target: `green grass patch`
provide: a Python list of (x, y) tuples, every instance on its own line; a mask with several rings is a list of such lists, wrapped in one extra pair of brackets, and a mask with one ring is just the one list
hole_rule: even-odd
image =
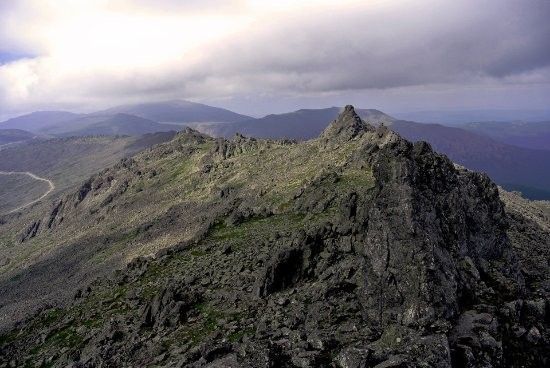
[(255, 333), (253, 328), (247, 328), (245, 329), (239, 330), (232, 333), (228, 335), (228, 340), (233, 343), (234, 343), (238, 342), (242, 340), (244, 336), (251, 336)]
[(46, 343), (56, 347), (60, 347), (75, 348), (79, 347), (83, 343), (83, 338), (78, 334), (73, 326), (66, 326), (58, 331), (51, 335), (46, 338)]
[(243, 245), (252, 240), (264, 238), (269, 235), (279, 231), (284, 232), (295, 230), (304, 225), (305, 216), (301, 214), (291, 214), (287, 213), (263, 217), (254, 217), (236, 225), (228, 225), (224, 222), (220, 222), (213, 227), (207, 236), (206, 241), (210, 241), (216, 243), (228, 243), (237, 246)]
[(195, 306), (195, 309), (199, 312), (201, 316), (201, 320), (199, 324), (191, 325), (186, 334), (187, 337), (193, 345), (196, 345), (203, 341), (204, 339), (218, 328), (218, 321), (224, 317), (223, 313), (219, 311), (205, 303), (200, 303)]
[(191, 160), (189, 159), (173, 167), (169, 174), (169, 181), (176, 180), (182, 176), (190, 174), (194, 166)]
[(207, 254), (208, 253), (201, 249), (192, 249), (190, 252), (190, 254), (194, 257), (201, 257), (207, 255)]
[(0, 347), (1, 347), (8, 344), (13, 341), (16, 340), (18, 334), (16, 334), (18, 333), (15, 331), (0, 335)]
[(348, 188), (353, 188), (364, 187), (369, 188), (373, 187), (375, 183), (375, 179), (373, 175), (372, 171), (364, 169), (347, 169), (341, 174), (337, 183), (336, 182), (337, 186)]

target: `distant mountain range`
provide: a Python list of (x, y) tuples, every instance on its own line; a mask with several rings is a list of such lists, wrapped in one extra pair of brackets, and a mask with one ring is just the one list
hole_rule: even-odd
[(477, 121), (499, 121), (508, 122), (521, 121), (534, 122), (550, 120), (550, 110), (525, 110), (503, 109), (488, 109), (484, 110), (473, 110), (441, 111), (437, 110), (433, 111), (421, 111), (401, 113), (393, 113), (392, 115), (399, 119), (415, 121), (425, 123), (437, 123), (447, 125), (460, 125)]
[(121, 113), (133, 115), (158, 122), (178, 123), (201, 122), (235, 122), (250, 119), (250, 116), (242, 115), (223, 108), (214, 107), (203, 104), (182, 100), (147, 103), (120, 106), (101, 111), (96, 114), (109, 115)]
[[(342, 109), (338, 107), (333, 107), (322, 109), (304, 109), (293, 112), (281, 114), (273, 114), (257, 119), (251, 119), (231, 124), (212, 123), (196, 124), (192, 126), (204, 133), (216, 136), (220, 136), (229, 137), (237, 133), (260, 138), (283, 138), (303, 140), (317, 137), (326, 127), (330, 121), (334, 119), (340, 113)], [(367, 121), (377, 125), (381, 123), (388, 124), (395, 120), (391, 117), (378, 110), (370, 109), (357, 109), (356, 111)]]
[(10, 119), (1, 123), (0, 124), (0, 129), (19, 129), (37, 133), (42, 133), (47, 132), (49, 128), (64, 124), (76, 119), (83, 115), (64, 111), (38, 111)]
[(78, 114), (62, 111), (45, 111), (35, 112), (8, 120), (0, 124), (0, 129), (21, 129), (37, 134), (45, 134), (59, 136), (112, 135), (139, 135), (149, 133), (176, 130), (180, 130), (185, 124), (200, 122), (215, 122), (232, 123), (253, 118), (224, 109), (187, 101), (168, 101), (162, 102), (121, 106), (89, 114)]
[[(218, 137), (230, 137), (237, 133), (258, 138), (284, 138), (302, 140), (316, 138), (343, 109), (336, 107), (317, 109), (305, 109), (283, 114), (273, 114), (257, 119), (219, 108), (186, 101), (161, 102), (121, 106), (89, 114), (77, 114), (66, 112), (36, 112), (0, 123), (0, 129), (25, 129), (26, 133), (18, 133), (28, 136), (38, 134), (62, 137), (103, 135), (138, 136), (149, 133), (177, 131), (186, 126), (190, 126), (204, 133)], [(550, 122), (532, 123), (492, 122), (470, 123), (454, 127), (437, 124), (426, 124), (398, 119), (375, 109), (357, 109), (357, 113), (370, 124), (389, 126), (406, 138), (413, 141), (423, 140), (429, 142), (438, 151), (447, 155), (457, 163), (471, 169), (485, 172), (501, 185), (510, 190), (518, 190), (533, 199), (550, 199)], [(0, 136), (0, 143), (2, 138), (15, 134), (4, 131)], [(468, 116), (466, 111), (462, 117)]]
[(154, 121), (137, 116), (123, 113), (115, 113), (117, 114), (102, 116), (103, 115), (88, 116), (79, 120), (84, 123), (82, 127), (67, 131), (60, 134), (67, 136), (77, 136), (106, 135), (108, 136), (119, 135), (137, 136), (150, 133), (173, 131), (181, 130), (182, 126), (180, 125), (158, 123)]
[(550, 150), (550, 121), (545, 121), (541, 122), (478, 122), (466, 124), (460, 127), (472, 132), (490, 137), (494, 139), (508, 144), (526, 148)]

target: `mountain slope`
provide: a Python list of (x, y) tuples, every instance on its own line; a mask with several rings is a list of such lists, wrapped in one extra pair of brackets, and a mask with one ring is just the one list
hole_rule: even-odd
[(521, 147), (533, 149), (537, 149), (550, 150), (550, 121), (544, 122), (535, 122), (531, 123), (521, 122), (481, 122), (465, 124), (461, 128), (487, 136), (504, 143)]
[(36, 135), (30, 132), (18, 129), (0, 129), (0, 145), (11, 144), (9, 143), (19, 142), (31, 139), (35, 137)]
[(99, 121), (86, 125), (80, 128), (70, 130), (64, 133), (64, 135), (77, 136), (106, 135), (110, 136), (121, 135), (139, 136), (144, 134), (180, 130), (181, 128), (175, 125), (157, 123), (151, 120), (128, 114), (118, 113), (114, 115), (102, 117)]
[(36, 133), (67, 136), (72, 135), (82, 136), (103, 134), (110, 135), (137, 135), (167, 131), (178, 129), (177, 125), (159, 124), (159, 122), (175, 123), (180, 124), (195, 122), (234, 122), (251, 119), (251, 117), (235, 113), (229, 110), (187, 101), (180, 100), (120, 106), (89, 114), (78, 114), (60, 111), (40, 111), (14, 118), (0, 123), (0, 129), (21, 129)]
[(0, 171), (0, 214), (5, 213), (29, 206), (35, 201), (39, 200), (47, 195), (53, 190), (48, 182), (34, 177), (24, 172), (17, 173)]
[(488, 173), (492, 179), (509, 190), (520, 190), (527, 196), (534, 199), (550, 199), (550, 151), (532, 150), (513, 146), (498, 142), (490, 138), (457, 128), (443, 126), (436, 124), (423, 124), (411, 122), (397, 121), (390, 127), (411, 141), (428, 141), (436, 151), (444, 153), (454, 161), (470, 169)]
[(40, 111), (10, 119), (0, 123), (0, 129), (19, 129), (29, 131), (35, 133), (46, 133), (50, 127), (66, 123), (79, 117), (79, 114), (62, 111)]
[(160, 124), (148, 119), (146, 119), (133, 115), (121, 113), (115, 114), (87, 114), (60, 124), (50, 126), (44, 130), (48, 134), (61, 137), (72, 136), (79, 136), (108, 135), (112, 136), (119, 135), (128, 135), (137, 136), (145, 134), (174, 130), (180, 128), (176, 125)]
[[(35, 216), (31, 233), (26, 232), (18, 249), (42, 248), (32, 264), (4, 271), (0, 287), (2, 315), (20, 319), (22, 310), (57, 302), (65, 309), (47, 309), (1, 339), (0, 362), (20, 364), (45, 361), (51, 366), (125, 366), (296, 367), (439, 366), (541, 366), (548, 362), (547, 283), (529, 284), (520, 273), (521, 263), (506, 233), (509, 227), (497, 187), (486, 176), (458, 168), (424, 143), (411, 144), (387, 128), (366, 125), (349, 105), (318, 139), (300, 143), (249, 139), (237, 135), (233, 140), (214, 139), (187, 129), (172, 141), (142, 153), (90, 178), (76, 191), (53, 204), (52, 210)], [(104, 274), (131, 259), (128, 268), (88, 286), (92, 274)], [(138, 258), (156, 252), (155, 258)], [(14, 228), (10, 222), (1, 230)]]
[[(197, 124), (194, 127), (203, 132), (215, 136), (230, 137), (237, 133), (259, 138), (294, 139), (308, 139), (316, 137), (324, 130), (329, 122), (337, 117), (342, 108), (335, 107), (323, 109), (306, 109), (284, 114), (273, 114), (257, 119), (252, 119), (232, 124)], [(365, 119), (379, 124), (380, 122), (388, 123), (392, 121), (392, 118), (377, 110), (371, 109), (358, 109), (357, 111), (360, 116)]]
[(396, 113), (393, 115), (400, 119), (425, 123), (433, 123), (458, 126), (476, 121), (501, 121), (505, 122), (520, 121), (527, 121), (532, 122), (550, 120), (550, 110), (529, 110), (497, 109), (495, 110), (471, 110), (449, 111), (420, 111), (404, 113)]
[[(81, 137), (46, 139), (39, 139), (23, 142), (17, 145), (4, 147), (0, 152), (0, 171), (30, 172), (52, 180), (55, 184), (57, 190), (51, 194), (54, 198), (64, 190), (81, 183), (92, 174), (115, 163), (119, 160), (156, 144), (172, 139), (176, 132), (151, 134), (138, 137)], [(29, 198), (37, 198), (23, 186), (11, 185), (12, 191), (5, 194), (21, 198), (23, 202)], [(2, 203), (1, 207), (5, 208), (7, 203)]]
[(229, 110), (183, 100), (147, 103), (119, 106), (99, 112), (97, 114), (113, 114), (122, 113), (135, 115), (140, 117), (158, 122), (180, 123), (195, 122), (235, 122), (248, 119), (251, 117), (235, 113)]
[[(510, 190), (519, 190), (531, 199), (550, 199), (550, 152), (523, 148), (499, 142), (489, 137), (462, 129), (435, 124), (423, 124), (395, 119), (377, 110), (367, 109), (357, 109), (358, 114), (365, 120), (374, 125), (384, 124), (408, 139), (414, 141), (427, 141), (439, 152), (447, 155), (454, 161), (470, 169), (485, 172), (495, 181)], [(314, 110), (301, 110), (292, 113), (267, 116), (261, 119), (231, 124), (202, 124), (194, 125), (197, 129), (211, 135), (228, 137), (238, 132), (252, 137), (309, 139), (316, 137), (338, 113), (338, 108)]]

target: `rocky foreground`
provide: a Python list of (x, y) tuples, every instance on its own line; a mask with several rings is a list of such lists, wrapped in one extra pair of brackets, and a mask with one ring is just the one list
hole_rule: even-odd
[[(71, 219), (93, 219), (96, 224), (128, 215), (116, 210), (166, 188), (158, 186), (158, 176), (164, 183), (183, 182), (175, 199), (182, 202), (160, 221), (151, 221), (120, 236), (119, 243), (144, 243), (176, 228), (189, 236), (161, 249), (154, 257), (139, 257), (112, 277), (100, 279), (74, 293), (74, 300), (63, 308), (45, 309), (1, 337), (0, 366), (95, 367), (328, 367), (354, 368), (373, 367), (541, 367), (550, 365), (550, 239), (548, 215), (509, 193), (504, 206), (497, 187), (485, 176), (458, 167), (424, 143), (412, 144), (386, 128), (374, 128), (360, 119), (350, 105), (317, 139), (303, 143), (257, 140), (236, 136), (233, 140), (213, 139), (193, 131), (182, 132), (172, 141), (135, 160), (129, 160), (94, 177), (54, 207), (52, 211), (21, 233), (22, 240), (68, 230)], [(175, 150), (187, 156), (183, 172), (168, 177), (153, 168), (182, 164), (162, 161)], [(138, 192), (128, 189), (142, 184)]]

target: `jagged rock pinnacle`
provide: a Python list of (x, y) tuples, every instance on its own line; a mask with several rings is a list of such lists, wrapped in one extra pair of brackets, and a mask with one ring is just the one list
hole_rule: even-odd
[(321, 136), (322, 138), (331, 139), (338, 137), (347, 140), (351, 139), (363, 132), (369, 130), (369, 126), (364, 122), (356, 112), (352, 105), (347, 105), (337, 118), (325, 129)]

